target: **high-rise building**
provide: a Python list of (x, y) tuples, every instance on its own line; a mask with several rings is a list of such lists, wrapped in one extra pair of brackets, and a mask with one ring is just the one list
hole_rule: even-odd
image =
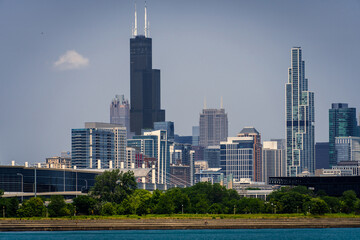
[(337, 163), (351, 161), (355, 162), (360, 162), (360, 137), (354, 137), (351, 136), (347, 137), (336, 137), (335, 140), (335, 148)]
[(246, 127), (242, 129), (242, 131), (236, 136), (241, 137), (253, 137), (254, 143), (253, 147), (254, 151), (253, 152), (254, 162), (253, 168), (254, 174), (254, 178), (253, 180), (257, 182), (261, 182), (263, 181), (262, 176), (262, 151), (261, 136), (259, 132), (253, 127)]
[(193, 126), (192, 129), (192, 146), (199, 146), (199, 126)]
[(143, 154), (147, 157), (154, 158), (156, 159), (156, 174), (155, 179), (156, 177), (156, 183), (161, 184), (169, 183), (168, 176), (170, 172), (170, 148), (171, 142), (167, 140), (167, 135), (166, 130), (158, 130), (156, 131), (152, 131), (144, 132), (144, 135), (134, 136), (133, 139), (129, 139), (127, 142), (128, 147), (136, 148)]
[(228, 136), (228, 122), (227, 113), (225, 113), (225, 108), (219, 109), (204, 109), (200, 115), (199, 125), (200, 131), (199, 138), (200, 136), (200, 146), (204, 146), (203, 147), (219, 145), (220, 141), (225, 141)]
[(316, 169), (329, 169), (329, 143), (327, 142), (317, 142), (315, 145), (316, 166)]
[(286, 176), (286, 169), (285, 154), (285, 150), (281, 148), (282, 147), (277, 144), (280, 142), (276, 141), (264, 141), (263, 143), (262, 154), (262, 158), (263, 180), (267, 185), (270, 177), (277, 177)]
[(314, 93), (309, 91), (308, 90), (308, 79), (305, 78), (305, 63), (302, 59), (302, 49), (299, 47), (295, 47), (291, 49), (291, 66), (288, 70), (288, 81), (286, 84), (286, 96), (285, 100), (286, 110), (286, 150), (287, 172), (287, 176), (296, 176), (306, 171), (314, 175), (315, 165), (315, 144), (314, 140), (315, 130), (314, 99)]
[(220, 146), (209, 146), (204, 149), (204, 160), (208, 162), (208, 167), (211, 168), (219, 168), (220, 166)]
[(114, 154), (113, 167), (116, 168), (120, 168), (121, 166), (121, 162), (126, 162), (126, 148), (127, 142), (126, 144), (127, 134), (126, 127), (123, 126), (118, 124), (113, 124), (97, 122), (86, 122), (85, 124), (85, 128), (90, 129), (101, 129), (113, 132), (114, 140), (113, 139), (114, 146), (114, 150), (113, 148)]
[(71, 139), (72, 147), (72, 167), (76, 166), (78, 168), (97, 168), (98, 159), (99, 160), (102, 168), (109, 166), (110, 161), (114, 161), (114, 133), (105, 129), (89, 128), (84, 128), (82, 129), (72, 129), (72, 141)]
[(125, 99), (124, 95), (116, 95), (114, 99), (112, 101), (110, 105), (110, 123), (113, 124), (119, 124), (126, 127), (127, 133), (127, 138), (130, 138), (130, 107), (129, 103), (127, 99)]
[(254, 172), (253, 168), (254, 154), (254, 137), (252, 136), (250, 137), (228, 137), (226, 141), (220, 142), (220, 165), (221, 171), (226, 178), (232, 179), (232, 178), (236, 181), (240, 181), (243, 179), (254, 181)]
[[(152, 39), (148, 37), (147, 28), (147, 20), (145, 20), (145, 35), (137, 35), (137, 28), (136, 9), (135, 11), (135, 27), (133, 33), (133, 38), (130, 39), (130, 101), (131, 105), (130, 114), (130, 122), (131, 132), (135, 132), (136, 135), (140, 135), (142, 129), (153, 129), (153, 123), (165, 121), (165, 110), (161, 110), (160, 75), (160, 70), (152, 68)], [(145, 10), (145, 19), (147, 19), (146, 12), (146, 7)]]
[(165, 121), (163, 122), (154, 122), (154, 126), (153, 130), (166, 130), (167, 132), (169, 142), (170, 141), (174, 141), (174, 122), (170, 121)]
[(330, 167), (336, 165), (338, 161), (337, 159), (337, 155), (335, 147), (335, 137), (342, 137), (357, 136), (358, 132), (356, 116), (356, 108), (349, 108), (347, 103), (333, 103), (331, 109), (329, 109), (329, 161)]

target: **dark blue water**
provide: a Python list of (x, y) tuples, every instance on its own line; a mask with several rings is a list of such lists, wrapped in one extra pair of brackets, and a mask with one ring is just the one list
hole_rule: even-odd
[(114, 230), (110, 231), (75, 231), (53, 232), (10, 232), (0, 233), (0, 239), (7, 239), (11, 240), (16, 239), (26, 239), (31, 240), (35, 239), (44, 240), (48, 240), (52, 239), (59, 240), (67, 239), (84, 240), (95, 240), (106, 239), (110, 240), (121, 239), (132, 239), (136, 240), (157, 239), (165, 240), (170, 239), (185, 239), (224, 240), (236, 239), (245, 240), (253, 239), (260, 240), (277, 240), (288, 239), (292, 240), (303, 239), (309, 240), (316, 239), (316, 240), (323, 239), (329, 240), (338, 239), (360, 239), (360, 228), (333, 228), (331, 229), (254, 229), (210, 230), (136, 230), (118, 231)]

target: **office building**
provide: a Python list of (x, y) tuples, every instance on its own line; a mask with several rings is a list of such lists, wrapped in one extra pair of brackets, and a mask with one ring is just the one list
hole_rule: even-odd
[(327, 169), (330, 167), (329, 164), (329, 143), (327, 142), (318, 142), (315, 144), (316, 168), (317, 169)]
[(72, 167), (76, 166), (78, 168), (98, 168), (98, 160), (101, 164), (101, 168), (108, 167), (120, 168), (121, 162), (126, 162), (126, 127), (116, 124), (93, 122), (87, 122), (84, 129), (72, 129)]
[(349, 108), (347, 103), (333, 103), (331, 109), (329, 109), (329, 163), (330, 167), (336, 165), (338, 161), (337, 159), (337, 155), (335, 147), (335, 137), (345, 137), (354, 136), (352, 137), (358, 136), (358, 132), (356, 116), (356, 108)]
[(72, 129), (72, 138), (71, 142), (72, 146), (72, 166), (81, 169), (90, 168), (97, 168), (98, 161), (100, 161), (102, 168), (109, 165), (110, 162), (114, 160), (114, 133), (106, 129), (88, 128), (81, 129)]
[(254, 177), (253, 181), (257, 182), (261, 182), (263, 181), (262, 176), (262, 151), (261, 136), (259, 132), (253, 127), (246, 127), (242, 129), (242, 131), (236, 136), (241, 137), (253, 137), (254, 143), (253, 147), (254, 161), (253, 172), (254, 170)]
[(118, 124), (114, 124), (95, 122), (88, 122), (86, 123), (85, 124), (85, 128), (92, 129), (101, 129), (105, 130), (110, 131), (113, 133), (114, 138), (113, 143), (114, 141), (114, 150), (113, 148), (114, 154), (113, 167), (116, 168), (120, 168), (121, 164), (121, 163), (126, 161), (126, 144), (127, 134), (126, 127), (123, 126)]
[(338, 165), (340, 162), (355, 161), (360, 162), (360, 137), (336, 137), (335, 140), (335, 148), (337, 163)]
[(285, 150), (281, 149), (282, 145), (278, 145), (278, 141), (264, 141), (263, 143), (262, 154), (262, 162), (263, 180), (267, 185), (270, 177), (277, 177), (286, 176), (286, 171)]
[(168, 136), (167, 136), (169, 141), (174, 141), (174, 122), (170, 121), (164, 121), (162, 122), (156, 122), (155, 121), (153, 130), (166, 130)]
[(71, 168), (71, 155), (70, 157), (66, 156), (67, 157), (61, 156), (54, 156), (56, 157), (52, 157), (46, 158), (46, 164), (48, 168), (63, 168), (63, 167), (67, 168)]
[(146, 155), (146, 157), (155, 158), (156, 160), (156, 171), (155, 182), (161, 184), (165, 184), (169, 183), (168, 176), (170, 172), (170, 146), (173, 143), (167, 140), (167, 132), (164, 130), (158, 130), (154, 131), (143, 132), (145, 135), (135, 136), (127, 141), (127, 146), (138, 149), (142, 154)]
[(219, 168), (220, 166), (220, 147), (219, 145), (217, 146), (209, 146), (204, 149), (204, 160), (208, 162), (208, 167), (211, 168)]
[(314, 93), (308, 90), (308, 80), (305, 76), (305, 63), (302, 59), (302, 49), (299, 47), (295, 47), (291, 49), (291, 66), (288, 70), (288, 81), (286, 84), (286, 96), (285, 100), (286, 110), (286, 150), (287, 172), (287, 176), (297, 176), (297, 175), (307, 171), (311, 174), (314, 174), (315, 166), (315, 144), (314, 140), (315, 130), (314, 99)]
[[(133, 38), (130, 39), (130, 101), (131, 105), (130, 114), (130, 122), (131, 132), (135, 132), (136, 135), (140, 135), (142, 129), (153, 129), (153, 123), (165, 121), (165, 110), (161, 110), (161, 99), (160, 76), (160, 70), (152, 68), (152, 39), (148, 37), (147, 22), (145, 21), (145, 35), (137, 35), (137, 26), (136, 11), (135, 13), (135, 27), (133, 30)], [(145, 18), (146, 20), (146, 10), (145, 12)]]
[(200, 133), (199, 129), (199, 126), (193, 126), (192, 129), (192, 146), (199, 146), (199, 131)]
[(234, 179), (234, 181), (239, 182), (245, 179), (252, 181), (254, 180), (254, 137), (253, 136), (249, 137), (228, 137), (227, 141), (220, 142), (220, 164), (221, 172), (225, 175), (223, 176), (230, 179)]
[(200, 137), (199, 141), (199, 145), (203, 147), (219, 145), (220, 141), (225, 141), (228, 136), (228, 121), (227, 114), (223, 108), (219, 109), (207, 109), (205, 108), (200, 115), (199, 126), (200, 133), (199, 136)]
[(176, 134), (175, 133), (174, 141), (175, 143), (186, 144), (190, 144), (191, 146), (192, 142), (192, 136), (180, 136)]
[(124, 95), (116, 95), (114, 99), (112, 101), (110, 105), (110, 123), (113, 124), (118, 124), (123, 126), (126, 127), (127, 133), (127, 138), (130, 138), (130, 107), (129, 103), (127, 99), (125, 99)]

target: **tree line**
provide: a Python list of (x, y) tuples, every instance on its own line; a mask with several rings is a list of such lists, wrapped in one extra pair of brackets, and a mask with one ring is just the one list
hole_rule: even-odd
[(241, 197), (234, 189), (227, 189), (219, 184), (212, 184), (208, 182), (202, 182), (188, 188), (173, 188), (164, 192), (159, 190), (151, 192), (138, 188), (132, 171), (124, 173), (118, 170), (108, 171), (96, 177), (95, 184), (88, 195), (82, 195), (74, 198), (72, 203), (66, 203), (63, 196), (56, 195), (47, 200), (40, 197), (32, 198), (20, 204), (17, 198), (0, 198), (0, 209), (5, 217), (55, 217), (81, 215), (136, 215), (159, 214), (247, 214), (265, 213), (272, 214), (287, 213), (320, 214), (331, 213), (353, 213), (360, 214), (360, 201), (353, 190), (345, 191), (341, 197), (328, 197), (324, 191), (315, 192), (302, 186), (292, 187), (284, 187), (271, 193), (266, 200), (254, 198)]

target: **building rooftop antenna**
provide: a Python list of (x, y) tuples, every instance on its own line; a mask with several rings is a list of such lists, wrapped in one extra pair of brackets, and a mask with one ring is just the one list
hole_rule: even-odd
[(135, 25), (133, 31), (133, 36), (136, 37), (137, 35), (137, 18), (136, 5), (136, 1), (135, 4)]
[(145, 37), (148, 37), (148, 33), (147, 18), (147, 11), (146, 0), (145, 3), (145, 15), (144, 22), (145, 20), (144, 31)]

